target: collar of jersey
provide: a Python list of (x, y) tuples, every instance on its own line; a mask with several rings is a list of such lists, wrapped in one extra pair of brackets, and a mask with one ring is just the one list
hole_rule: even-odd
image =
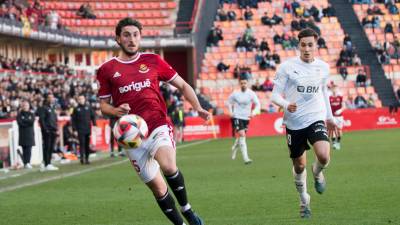
[(136, 56), (134, 59), (128, 61), (124, 61), (118, 58), (119, 57), (114, 57), (114, 59), (121, 63), (125, 64), (129, 64), (134, 62), (138, 60), (140, 58), (141, 54), (139, 51), (137, 58)]

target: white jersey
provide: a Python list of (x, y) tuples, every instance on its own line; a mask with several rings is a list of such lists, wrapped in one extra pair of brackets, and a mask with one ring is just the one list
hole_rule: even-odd
[(252, 103), (256, 104), (255, 105), (254, 111), (257, 112), (260, 108), (260, 104), (257, 95), (251, 90), (247, 88), (245, 92), (240, 91), (242, 90), (235, 91), (229, 96), (228, 100), (229, 106), (229, 110), (232, 110), (233, 117), (238, 119), (249, 120), (252, 113), (251, 111)]
[(320, 120), (325, 121), (331, 114), (331, 110), (327, 111), (330, 106), (327, 93), (327, 86), (329, 74), (329, 65), (322, 60), (316, 59), (311, 63), (307, 63), (301, 60), (299, 56), (294, 58), (291, 58), (281, 64), (277, 71), (274, 83), (275, 85), (273, 94), (283, 95), (288, 103), (296, 103), (298, 109), (293, 113), (288, 112), (286, 108), (284, 110), (284, 123), (288, 129), (297, 130), (307, 127), (313, 123)]

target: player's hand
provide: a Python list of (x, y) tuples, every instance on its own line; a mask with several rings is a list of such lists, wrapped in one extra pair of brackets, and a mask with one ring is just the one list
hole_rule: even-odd
[(290, 103), (287, 108), (287, 109), (290, 113), (294, 113), (297, 109), (297, 107), (296, 103)]
[(211, 116), (209, 112), (202, 108), (198, 110), (197, 111), (199, 115), (199, 117), (200, 117), (207, 121), (211, 118)]
[(331, 137), (332, 137), (334, 133), (337, 138), (339, 135), (339, 131), (337, 125), (333, 120), (330, 119), (326, 121), (327, 128), (328, 132), (328, 136)]
[(339, 116), (342, 112), (342, 110), (341, 109), (337, 110), (334, 114), (334, 115)]
[(128, 114), (131, 109), (130, 110), (129, 104), (125, 103), (123, 104), (122, 104), (116, 108), (115, 109), (115, 115), (118, 117), (120, 117), (124, 115)]

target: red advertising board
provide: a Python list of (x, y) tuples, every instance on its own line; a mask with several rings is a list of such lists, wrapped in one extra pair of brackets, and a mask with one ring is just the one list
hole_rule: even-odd
[[(344, 131), (363, 130), (393, 128), (400, 128), (400, 113), (391, 116), (387, 108), (381, 108), (379, 109), (370, 109), (348, 110), (343, 113), (345, 122), (344, 127)], [(214, 119), (214, 124), (208, 123), (207, 125), (201, 118), (186, 118), (186, 126), (184, 129), (184, 138), (186, 141), (210, 138), (214, 138), (214, 133), (217, 138), (226, 138), (232, 136), (232, 128), (229, 116), (216, 116)], [(249, 124), (248, 137), (260, 136), (267, 136), (280, 135), (284, 134), (284, 127), (282, 126), (283, 114), (281, 113), (276, 113), (272, 114), (262, 114), (252, 118)]]

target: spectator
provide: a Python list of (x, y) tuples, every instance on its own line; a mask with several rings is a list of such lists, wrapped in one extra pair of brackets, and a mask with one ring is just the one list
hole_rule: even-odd
[(344, 64), (343, 62), (339, 68), (339, 72), (341, 76), (343, 79), (344, 80), (346, 80), (348, 75), (348, 73), (347, 69)]
[(358, 72), (357, 76), (356, 77), (356, 86), (359, 87), (366, 87), (367, 76), (366, 75), (365, 71), (363, 69), (359, 69)]
[(260, 84), (259, 79), (256, 79), (255, 85), (254, 83), (251, 87), (251, 89), (254, 91), (264, 91), (263, 86)]
[(384, 28), (384, 31), (385, 35), (389, 33), (391, 33), (394, 37), (393, 25), (389, 22), (387, 22)]
[(322, 39), (324, 38), (320, 36), (318, 40), (317, 39), (318, 48), (323, 48), (327, 49), (326, 43), (324, 39)]
[(264, 12), (264, 16), (261, 17), (261, 22), (263, 25), (272, 26), (271, 18), (269, 18), (268, 13), (269, 12)]
[(271, 20), (272, 24), (273, 25), (277, 25), (281, 24), (284, 25), (283, 22), (283, 18), (279, 16), (275, 13), (272, 18)]
[(258, 51), (256, 54), (255, 59), (255, 61), (257, 64), (261, 64), (259, 63), (263, 60), (264, 56), (263, 56), (261, 51)]
[(348, 98), (345, 102), (345, 108), (350, 110), (355, 109), (356, 109), (356, 107), (354, 103), (354, 100), (352, 96), (348, 96)]
[(352, 65), (357, 66), (361, 66), (361, 60), (357, 53), (355, 53), (352, 59)]
[(239, 37), (235, 45), (236, 51), (239, 52), (245, 52), (246, 50), (246, 43), (245, 43), (243, 38), (241, 37)]
[(190, 106), (188, 113), (187, 112), (187, 117), (198, 117), (198, 115), (197, 111), (196, 111), (192, 108)]
[(228, 20), (228, 16), (224, 9), (223, 8), (219, 8), (221, 9), (218, 9), (217, 14), (217, 20), (220, 21), (226, 21)]
[(336, 11), (335, 10), (329, 2), (327, 8), (324, 8), (322, 12), (324, 17), (334, 17), (336, 15)]
[(55, 30), (59, 28), (58, 27), (59, 16), (56, 11), (53, 10), (51, 11), (47, 14), (47, 16), (46, 20), (47, 24), (50, 28), (51, 29)]
[(235, 12), (236, 11), (231, 10), (227, 12), (228, 20), (231, 21), (235, 21), (237, 16)]
[(86, 19), (96, 19), (96, 15), (94, 13), (90, 4), (88, 3), (84, 4), (82, 4), (76, 14), (76, 15)]
[(259, 51), (268, 51), (270, 50), (267, 40), (266, 42), (266, 38), (264, 37), (261, 42), (260, 45), (259, 49), (261, 50)]
[(29, 102), (28, 101), (24, 101), (23, 100), (21, 109), (17, 116), (17, 121), (19, 129), (19, 144), (22, 148), (23, 152), (22, 156), (24, 165), (24, 168), (28, 169), (32, 169), (32, 167), (30, 163), (31, 157), (31, 152), (32, 146), (36, 145), (35, 144), (34, 131), (34, 126), (35, 116), (30, 110)]
[[(68, 121), (63, 127), (63, 137), (64, 145), (67, 146), (66, 152), (67, 151), (76, 155), (77, 153), (77, 147), (79, 143), (78, 137), (75, 133), (72, 126), (70, 121)], [(114, 138), (110, 138), (110, 141), (114, 140), (112, 139)], [(112, 125), (111, 128), (113, 127)]]
[(356, 108), (368, 108), (368, 104), (366, 100), (362, 95), (358, 94), (357, 95), (355, 99), (354, 98), (354, 103)]
[(280, 64), (281, 60), (280, 61), (280, 56), (277, 54), (275, 50), (274, 51), (272, 55), (272, 58), (276, 64)]
[(268, 106), (268, 111), (266, 112), (270, 113), (274, 113), (277, 112), (276, 108), (271, 102)]
[(249, 21), (253, 19), (253, 15), (254, 15), (252, 11), (249, 6), (247, 6), (244, 13), (244, 19)]
[(220, 72), (227, 72), (227, 71), (230, 67), (230, 65), (226, 65), (222, 60), (221, 62), (219, 62), (217, 66), (217, 70)]
[(274, 86), (272, 81), (271, 81), (269, 77), (267, 77), (264, 82), (262, 86), (263, 86), (263, 90), (269, 92), (267, 91), (271, 91), (273, 90), (273, 86)]

